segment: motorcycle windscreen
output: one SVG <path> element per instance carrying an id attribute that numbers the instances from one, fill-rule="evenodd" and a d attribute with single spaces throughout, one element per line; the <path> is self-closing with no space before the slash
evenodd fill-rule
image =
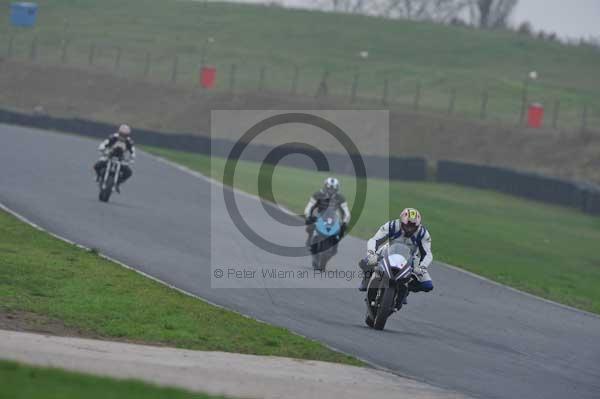
<path id="1" fill-rule="evenodd" d="M 409 247 L 400 243 L 393 243 L 390 247 L 386 248 L 383 254 L 385 262 L 391 272 L 394 279 L 403 279 L 409 277 L 412 270 L 412 266 L 411 262 L 412 258 L 412 253 Z"/>

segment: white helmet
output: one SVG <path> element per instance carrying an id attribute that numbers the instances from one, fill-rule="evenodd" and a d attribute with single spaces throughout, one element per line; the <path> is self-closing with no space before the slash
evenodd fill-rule
<path id="1" fill-rule="evenodd" d="M 324 184 L 323 191 L 327 194 L 331 195 L 338 192 L 340 188 L 340 185 L 339 180 L 333 177 L 329 177 L 325 179 Z"/>
<path id="2" fill-rule="evenodd" d="M 419 228 L 421 224 L 421 220 L 422 218 L 420 213 L 417 209 L 411 208 L 405 208 L 400 215 L 401 227 L 407 236 L 412 236 Z"/>
<path id="3" fill-rule="evenodd" d="M 131 134 L 131 128 L 126 124 L 121 124 L 119 127 L 118 132 L 120 135 L 127 136 Z"/>

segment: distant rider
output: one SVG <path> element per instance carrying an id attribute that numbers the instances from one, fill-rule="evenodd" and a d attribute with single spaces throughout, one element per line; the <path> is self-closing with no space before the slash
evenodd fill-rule
<path id="1" fill-rule="evenodd" d="M 405 208 L 400 215 L 400 219 L 390 221 L 381 226 L 377 232 L 367 243 L 367 255 L 363 264 L 361 261 L 361 267 L 364 267 L 365 276 L 361 282 L 360 291 L 366 291 L 367 285 L 374 266 L 378 263 L 378 258 L 377 254 L 387 245 L 384 244 L 401 243 L 410 248 L 413 265 L 413 274 L 415 278 L 409 285 L 409 292 L 428 292 L 432 290 L 433 286 L 431 278 L 428 272 L 428 267 L 434 258 L 431 249 L 431 236 L 425 227 L 421 223 L 421 214 L 417 209 L 411 208 Z"/>
<path id="2" fill-rule="evenodd" d="M 340 192 L 340 184 L 337 178 L 331 177 L 327 177 L 324 182 L 323 188 L 312 195 L 305 208 L 304 214 L 307 226 L 306 229 L 307 234 L 306 247 L 310 246 L 310 241 L 314 231 L 315 227 L 316 216 L 331 207 L 341 212 L 342 222 L 341 235 L 343 235 L 347 224 L 349 223 L 351 216 L 346 199 Z"/>
<path id="3" fill-rule="evenodd" d="M 117 132 L 111 135 L 99 145 L 98 149 L 102 154 L 99 160 L 95 163 L 94 167 L 96 174 L 96 180 L 99 182 L 107 164 L 107 157 L 116 146 L 124 146 L 125 152 L 130 152 L 130 158 L 129 163 L 133 163 L 135 156 L 135 149 L 133 140 L 131 138 L 131 128 L 125 124 L 121 124 Z M 132 174 L 132 170 L 130 166 L 124 163 L 121 166 L 119 178 L 115 187 L 116 191 L 120 193 L 120 185 L 130 178 Z"/>

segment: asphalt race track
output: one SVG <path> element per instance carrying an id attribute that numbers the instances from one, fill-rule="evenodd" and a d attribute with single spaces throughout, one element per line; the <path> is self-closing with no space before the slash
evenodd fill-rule
<path id="1" fill-rule="evenodd" d="M 139 154 L 132 180 L 107 204 L 97 201 L 97 188 L 92 179 L 91 164 L 95 161 L 97 142 L 78 137 L 0 125 L 0 202 L 48 230 L 113 257 L 157 278 L 216 303 L 268 322 L 285 327 L 403 375 L 407 375 L 432 384 L 482 398 L 600 398 L 600 318 L 531 297 L 435 263 L 431 268 L 435 289 L 432 293 L 410 295 L 408 306 L 389 320 L 385 331 L 377 332 L 364 326 L 363 295 L 344 281 L 327 282 L 335 288 L 264 288 L 264 282 L 228 281 L 229 286 L 245 287 L 254 284 L 256 288 L 211 288 L 211 265 L 256 267 L 281 264 L 290 269 L 311 270 L 305 258 L 282 259 L 259 249 L 245 239 L 230 220 L 223 204 L 211 200 L 211 190 L 222 190 L 219 186 L 160 162 L 144 153 Z M 303 243 L 303 228 L 284 228 L 258 211 L 243 212 L 250 224 L 264 226 L 282 241 Z M 342 243 L 335 261 L 337 267 L 353 270 L 365 247 L 364 241 L 348 237 Z M 238 195 L 237 200 L 242 210 L 262 209 L 254 198 Z M 292 285 L 301 283 L 269 281 L 269 286 Z"/>

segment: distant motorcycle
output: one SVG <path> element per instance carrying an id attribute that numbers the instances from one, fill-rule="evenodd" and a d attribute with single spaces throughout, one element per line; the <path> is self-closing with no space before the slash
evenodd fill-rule
<path id="1" fill-rule="evenodd" d="M 367 287 L 367 293 L 365 301 L 367 309 L 365 322 L 368 326 L 377 330 L 383 330 L 388 319 L 391 314 L 400 309 L 403 301 L 408 294 L 408 285 L 414 277 L 412 263 L 407 259 L 411 259 L 410 250 L 405 245 L 397 243 L 383 250 L 379 257 L 379 261 L 373 272 Z M 361 260 L 362 264 L 361 267 L 364 271 L 364 264 L 365 260 Z"/>
<path id="2" fill-rule="evenodd" d="M 324 271 L 328 262 L 337 252 L 337 246 L 343 235 L 343 230 L 340 218 L 336 209 L 328 208 L 317 216 L 315 222 L 315 228 L 310 243 L 310 248 L 312 255 L 312 265 L 315 270 Z"/>
<path id="3" fill-rule="evenodd" d="M 120 175 L 122 165 L 127 165 L 128 163 L 125 159 L 125 149 L 121 146 L 114 146 L 108 154 L 107 158 L 107 162 L 103 172 L 99 181 L 99 200 L 103 202 L 108 202 L 113 191 L 114 191 Z"/>

